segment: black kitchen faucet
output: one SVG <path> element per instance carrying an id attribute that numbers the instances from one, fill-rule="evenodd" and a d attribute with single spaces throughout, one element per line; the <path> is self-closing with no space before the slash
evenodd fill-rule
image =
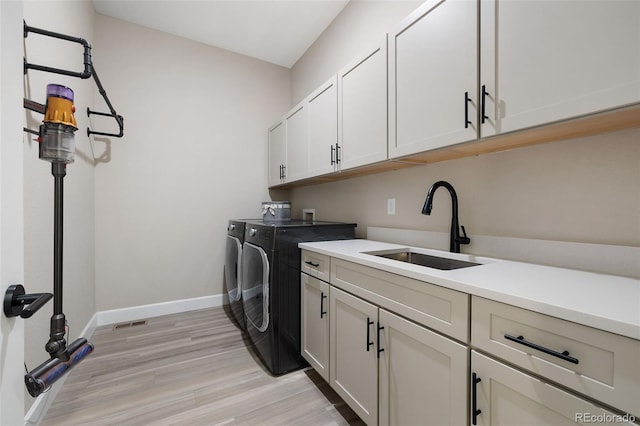
<path id="1" fill-rule="evenodd" d="M 450 194 L 452 199 L 452 218 L 450 234 L 450 252 L 456 253 L 460 253 L 460 244 L 469 244 L 470 240 L 467 236 L 464 226 L 461 227 L 462 229 L 463 236 L 460 236 L 458 218 L 458 206 L 457 195 L 452 185 L 445 181 L 438 181 L 432 185 L 428 191 L 426 199 L 422 210 L 422 214 L 427 215 L 431 214 L 434 192 L 440 187 L 446 187 Z"/>

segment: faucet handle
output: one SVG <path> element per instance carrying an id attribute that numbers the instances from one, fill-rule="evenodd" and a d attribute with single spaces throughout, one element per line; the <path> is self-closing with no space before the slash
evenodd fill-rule
<path id="1" fill-rule="evenodd" d="M 469 244 L 470 242 L 470 238 L 467 237 L 466 231 L 464 226 L 461 226 L 462 231 L 463 235 L 462 237 L 458 236 L 456 239 L 456 241 L 460 244 Z"/>

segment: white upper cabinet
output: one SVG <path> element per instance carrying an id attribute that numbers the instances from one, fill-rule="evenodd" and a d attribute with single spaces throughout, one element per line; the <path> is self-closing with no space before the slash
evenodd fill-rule
<path id="1" fill-rule="evenodd" d="M 285 181 L 290 182 L 306 177 L 308 165 L 307 158 L 308 146 L 307 115 L 306 100 L 293 107 L 284 117 L 286 154 Z"/>
<path id="2" fill-rule="evenodd" d="M 370 49 L 342 69 L 338 74 L 338 168 L 342 170 L 373 163 L 387 159 L 387 44 L 386 36 L 383 42 Z"/>
<path id="3" fill-rule="evenodd" d="M 477 135 L 478 49 L 478 2 L 473 0 L 428 0 L 389 33 L 389 157 L 393 158 L 476 139 Z"/>
<path id="4" fill-rule="evenodd" d="M 485 118 L 481 131 L 481 137 L 570 118 L 633 103 L 640 101 L 640 1 L 545 1 L 481 0 L 480 83 L 488 93 L 485 97 Z"/>
<path id="5" fill-rule="evenodd" d="M 269 159 L 268 166 L 269 174 L 268 178 L 269 186 L 274 186 L 282 183 L 284 179 L 285 155 L 285 142 L 284 125 L 283 121 L 279 121 L 279 122 L 270 127 L 268 133 L 268 153 Z"/>
<path id="6" fill-rule="evenodd" d="M 333 172 L 336 167 L 336 156 L 338 128 L 338 116 L 337 85 L 336 75 L 335 75 L 307 97 L 308 121 L 308 175 L 315 176 Z"/>

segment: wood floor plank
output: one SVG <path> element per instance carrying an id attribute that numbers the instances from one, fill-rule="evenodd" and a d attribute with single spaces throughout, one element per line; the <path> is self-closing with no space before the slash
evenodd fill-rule
<path id="1" fill-rule="evenodd" d="M 115 329 L 111 326 L 98 328 L 91 339 L 95 346 L 94 352 L 71 371 L 61 390 L 42 421 L 42 426 L 73 425 L 219 425 L 364 425 L 358 417 L 311 368 L 276 377 L 271 376 L 257 360 L 257 356 L 222 307 L 148 319 L 146 324 Z"/>

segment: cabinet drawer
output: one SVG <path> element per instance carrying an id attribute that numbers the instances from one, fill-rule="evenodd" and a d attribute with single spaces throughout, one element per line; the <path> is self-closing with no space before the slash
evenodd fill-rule
<path id="1" fill-rule="evenodd" d="M 632 425 L 635 416 L 623 416 L 604 409 L 586 400 L 546 382 L 471 350 L 471 370 L 479 380 L 471 383 L 471 424 L 479 426 L 502 425 L 532 425 L 543 426 L 596 424 L 600 426 L 618 424 Z M 474 407 L 479 411 L 473 412 Z"/>
<path id="2" fill-rule="evenodd" d="M 332 257 L 331 264 L 331 284 L 398 314 L 463 342 L 468 342 L 469 322 L 469 298 L 467 294 L 428 283 L 338 259 Z"/>
<path id="3" fill-rule="evenodd" d="M 329 281 L 330 256 L 325 255 L 303 250 L 301 256 L 301 266 L 302 272 L 327 282 Z"/>
<path id="4" fill-rule="evenodd" d="M 473 296 L 472 301 L 471 341 L 472 345 L 519 366 L 621 410 L 640 416 L 640 341 L 516 307 Z"/>

